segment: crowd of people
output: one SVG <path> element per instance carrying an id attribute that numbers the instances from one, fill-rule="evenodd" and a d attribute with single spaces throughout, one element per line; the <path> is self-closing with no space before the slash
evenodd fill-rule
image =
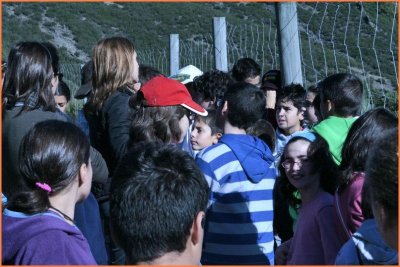
<path id="1" fill-rule="evenodd" d="M 260 65 L 251 58 L 240 58 L 229 73 L 216 70 L 201 70 L 191 64 L 169 78 L 153 67 L 141 65 L 134 44 L 124 36 L 101 39 L 94 47 L 91 59 L 82 69 L 82 85 L 73 97 L 84 100 L 83 108 L 74 114 L 67 114 L 71 93 L 59 70 L 59 60 L 56 47 L 52 43 L 22 42 L 14 45 L 2 69 L 3 77 L 2 104 L 2 203 L 2 263 L 14 265 L 340 265 L 398 265 L 398 121 L 396 116 L 384 108 L 375 108 L 362 112 L 363 83 L 352 73 L 335 73 L 306 89 L 300 84 L 282 84 L 280 70 L 272 70 L 262 73 Z"/>

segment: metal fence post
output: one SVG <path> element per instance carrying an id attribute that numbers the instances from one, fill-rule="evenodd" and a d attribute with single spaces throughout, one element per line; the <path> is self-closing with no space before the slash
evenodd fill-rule
<path id="1" fill-rule="evenodd" d="M 214 17 L 213 20 L 214 38 L 214 42 L 215 64 L 215 68 L 218 70 L 226 72 L 228 71 L 227 49 L 226 36 L 226 22 L 225 17 Z"/>
<path id="2" fill-rule="evenodd" d="M 280 55 L 282 77 L 283 85 L 287 85 L 293 83 L 303 85 L 302 71 L 301 66 L 301 60 L 299 40 L 297 9 L 295 2 L 280 2 L 275 4 L 278 27 Z"/>
<path id="3" fill-rule="evenodd" d="M 170 34 L 170 75 L 173 75 L 177 73 L 179 69 L 179 34 Z"/>

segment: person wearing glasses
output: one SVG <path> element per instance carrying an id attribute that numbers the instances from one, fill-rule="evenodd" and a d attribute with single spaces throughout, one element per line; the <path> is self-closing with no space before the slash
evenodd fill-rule
<path id="1" fill-rule="evenodd" d="M 299 208 L 299 215 L 295 231 L 293 237 L 279 246 L 275 253 L 276 265 L 318 265 L 333 264 L 341 244 L 335 229 L 334 218 L 333 193 L 336 186 L 337 174 L 337 168 L 330 155 L 328 145 L 325 140 L 316 134 L 309 132 L 303 132 L 295 135 L 290 139 L 285 147 L 280 166 L 280 181 L 278 189 L 284 197 L 288 200 L 290 204 Z M 294 197 L 293 193 L 298 190 L 301 198 Z"/>

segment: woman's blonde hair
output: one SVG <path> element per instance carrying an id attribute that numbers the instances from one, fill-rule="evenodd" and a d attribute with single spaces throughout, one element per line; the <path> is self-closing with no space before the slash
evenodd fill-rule
<path id="1" fill-rule="evenodd" d="M 129 40 L 123 37 L 111 37 L 99 41 L 93 50 L 93 92 L 89 100 L 93 106 L 93 107 L 96 112 L 100 110 L 105 100 L 115 91 L 119 88 L 123 86 L 133 90 L 133 84 L 137 82 L 133 80 L 134 66 L 134 55 L 135 51 L 133 43 Z"/>

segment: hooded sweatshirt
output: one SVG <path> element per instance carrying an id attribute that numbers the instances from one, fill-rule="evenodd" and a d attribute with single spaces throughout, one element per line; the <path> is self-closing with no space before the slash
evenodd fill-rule
<path id="1" fill-rule="evenodd" d="M 374 219 L 366 219 L 348 242 L 343 245 L 336 259 L 335 265 L 398 265 L 398 253 L 387 246 L 381 237 L 375 221 Z"/>
<path id="2" fill-rule="evenodd" d="M 3 213 L 2 222 L 2 264 L 7 265 L 97 265 L 92 255 L 87 241 L 78 228 L 67 223 L 60 217 L 56 213 L 50 212 L 41 213 L 33 215 L 28 215 L 18 212 L 16 212 L 5 209 Z"/>
<path id="3" fill-rule="evenodd" d="M 274 245 L 273 230 L 273 190 L 276 173 L 274 166 L 274 158 L 268 146 L 261 140 L 251 135 L 231 134 L 225 134 L 217 144 L 201 151 L 196 160 L 204 175 L 211 189 L 209 204 L 206 215 L 205 234 L 203 244 L 202 265 L 217 264 L 227 264 L 231 265 L 242 264 L 254 265 L 259 264 L 267 265 L 274 264 L 273 249 Z"/>
<path id="4" fill-rule="evenodd" d="M 352 125 L 357 118 L 358 117 L 353 117 L 345 118 L 333 116 L 330 116 L 326 119 L 325 119 L 316 125 L 312 130 L 322 136 L 328 143 L 330 152 L 336 164 L 340 166 L 341 160 L 341 153 L 343 144 L 347 136 L 349 130 Z"/>

